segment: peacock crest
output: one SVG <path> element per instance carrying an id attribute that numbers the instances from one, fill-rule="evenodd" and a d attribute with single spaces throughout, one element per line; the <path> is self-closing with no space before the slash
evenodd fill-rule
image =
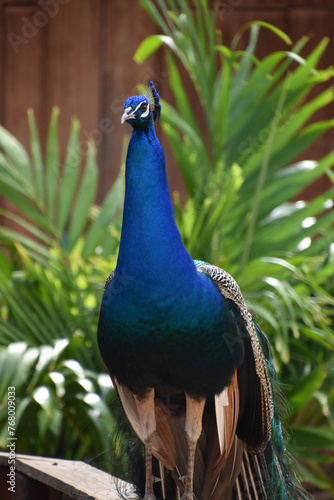
<path id="1" fill-rule="evenodd" d="M 159 95 L 154 86 L 152 81 L 149 81 L 147 88 L 144 94 L 148 101 L 150 105 L 150 108 L 153 114 L 153 118 L 154 122 L 158 117 L 159 119 L 161 112 L 161 107 Z"/>

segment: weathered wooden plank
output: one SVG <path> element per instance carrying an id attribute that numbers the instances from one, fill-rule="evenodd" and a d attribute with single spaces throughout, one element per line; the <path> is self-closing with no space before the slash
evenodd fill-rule
<path id="1" fill-rule="evenodd" d="M 44 61 L 45 67 L 45 94 L 44 98 L 46 119 L 48 120 L 52 107 L 56 105 L 60 107 L 61 112 L 60 117 L 59 137 L 61 148 L 64 154 L 67 143 L 71 118 L 76 115 L 81 123 L 81 146 L 83 157 L 87 152 L 87 139 L 93 135 L 98 123 L 100 83 L 99 79 L 100 53 L 100 1 L 88 2 L 82 2 L 82 0 L 70 0 L 62 5 L 58 5 L 56 14 L 51 18 L 47 28 L 47 42 Z"/>
<path id="2" fill-rule="evenodd" d="M 117 479 L 105 472 L 97 469 L 81 461 L 76 461 L 24 455 L 17 455 L 15 464 L 17 477 L 21 484 L 20 489 L 24 481 L 24 475 L 42 484 L 41 489 L 46 485 L 66 495 L 71 499 L 84 500 L 119 500 L 119 495 L 116 485 L 116 481 L 122 489 L 131 489 L 131 485 Z M 0 453 L 0 466 L 6 467 L 8 458 L 8 453 Z M 29 488 L 35 486 L 31 482 Z M 24 484 L 29 485 L 29 480 Z"/>
<path id="3" fill-rule="evenodd" d="M 8 478 L 7 476 L 8 472 L 8 468 L 4 467 L 0 465 L 0 493 L 1 500 L 11 500 L 11 493 L 8 489 L 8 485 L 7 482 Z M 1 465 L 1 456 L 0 458 L 0 463 Z M 7 458 L 6 460 L 6 465 L 7 463 Z"/>
<path id="4" fill-rule="evenodd" d="M 29 106 L 35 109 L 38 118 L 42 105 L 43 49 L 45 41 L 45 31 L 34 24 L 33 20 L 36 13 L 36 6 L 3 5 L 2 9 L 4 30 L 1 34 L 3 47 L 2 78 L 3 91 L 1 104 L 3 125 L 11 132 L 27 147 L 28 143 L 27 122 L 26 110 Z"/>
<path id="5" fill-rule="evenodd" d="M 16 472 L 15 477 L 15 497 L 21 500 L 29 500 L 33 498 L 45 499 L 49 500 L 48 489 L 47 485 L 39 481 L 20 472 Z M 59 499 L 59 492 L 58 497 Z"/>
<path id="6" fill-rule="evenodd" d="M 2 124 L 21 141 L 27 149 L 29 142 L 27 119 L 27 109 L 31 106 L 35 111 L 37 119 L 41 118 L 41 112 L 43 105 L 43 88 L 42 84 L 43 68 L 43 48 L 45 40 L 45 31 L 34 24 L 33 19 L 40 23 L 40 18 L 34 18 L 36 11 L 36 7 L 32 5 L 13 5 L 1 4 L 2 25 L 3 29 L 0 34 L 2 50 L 1 73 L 1 84 L 2 90 L 0 100 L 1 116 Z M 2 199 L 1 206 L 14 212 L 19 213 L 8 201 Z M 2 224 L 16 227 L 14 223 L 11 223 L 4 217 Z"/>

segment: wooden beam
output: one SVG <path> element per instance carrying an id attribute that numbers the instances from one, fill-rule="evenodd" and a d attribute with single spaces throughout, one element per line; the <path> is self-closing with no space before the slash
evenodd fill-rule
<path id="1" fill-rule="evenodd" d="M 15 459 L 15 463 L 17 478 L 17 486 L 22 487 L 25 475 L 28 484 L 32 485 L 31 479 L 48 486 L 49 494 L 47 499 L 56 498 L 51 492 L 55 490 L 64 494 L 61 498 L 75 499 L 80 500 L 115 500 L 120 498 L 119 490 L 123 491 L 131 492 L 131 485 L 114 477 L 107 473 L 80 461 L 76 461 L 25 455 L 16 455 Z M 8 453 L 0 452 L 0 466 L 4 467 L 8 467 Z"/>

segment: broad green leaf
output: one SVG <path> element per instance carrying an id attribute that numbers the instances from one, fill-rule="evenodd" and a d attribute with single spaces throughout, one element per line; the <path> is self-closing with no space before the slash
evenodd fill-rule
<path id="1" fill-rule="evenodd" d="M 157 51 L 163 44 L 167 39 L 167 37 L 163 37 L 158 35 L 151 35 L 144 40 L 140 45 L 136 51 L 133 57 L 134 61 L 138 64 L 142 64 L 149 57 Z"/>
<path id="2" fill-rule="evenodd" d="M 216 113 L 212 113 L 212 116 L 207 118 L 213 123 L 213 129 L 215 132 L 213 140 L 213 149 L 214 163 L 218 163 L 222 148 L 227 139 L 227 130 L 229 115 L 231 111 L 230 93 L 231 91 L 231 77 L 232 69 L 230 60 L 222 60 L 222 68 L 215 82 L 213 107 L 216 111 Z"/>
<path id="3" fill-rule="evenodd" d="M 310 374 L 303 378 L 298 380 L 298 383 L 294 390 L 289 394 L 289 402 L 292 406 L 294 414 L 295 413 L 306 404 L 309 399 L 310 395 L 320 388 L 327 375 L 323 367 L 319 366 L 316 370 L 315 368 Z"/>
<path id="4" fill-rule="evenodd" d="M 48 387 L 42 385 L 32 391 L 32 398 L 42 407 L 46 414 L 48 418 L 51 418 L 53 414 L 55 409 L 56 401 L 55 394 L 52 393 Z M 47 427 L 48 422 L 44 423 Z"/>
<path id="5" fill-rule="evenodd" d="M 187 97 L 186 92 L 183 86 L 182 80 L 173 56 L 169 53 L 167 53 L 167 61 L 169 72 L 169 82 L 175 98 L 178 107 L 181 115 L 196 131 L 199 136 L 200 134 L 192 108 Z"/>
<path id="6" fill-rule="evenodd" d="M 81 161 L 81 155 L 79 139 L 80 131 L 80 122 L 76 119 L 72 119 L 71 129 L 67 147 L 67 152 L 62 174 L 58 203 L 57 225 L 60 231 L 63 232 L 73 203 L 73 199 L 77 188 L 79 174 Z"/>
<path id="7" fill-rule="evenodd" d="M 103 238 L 106 234 L 108 226 L 112 223 L 114 217 L 117 211 L 120 211 L 124 198 L 124 173 L 122 169 L 113 186 L 102 205 L 98 215 L 91 225 L 87 233 L 83 250 L 82 251 L 82 258 L 87 259 L 93 254 Z"/>
<path id="8" fill-rule="evenodd" d="M 231 102 L 235 101 L 237 96 L 244 85 L 247 78 L 249 74 L 253 60 L 253 56 L 255 51 L 259 32 L 258 26 L 252 24 L 249 44 L 241 60 L 238 68 L 235 72 L 231 80 Z"/>
<path id="9" fill-rule="evenodd" d="M 96 163 L 96 150 L 92 142 L 88 142 L 88 150 L 86 163 L 82 180 L 73 211 L 68 234 L 68 248 L 71 250 L 74 246 L 77 240 L 82 234 L 87 224 L 90 207 L 94 200 L 97 186 L 97 175 L 98 175 Z"/>
<path id="10" fill-rule="evenodd" d="M 7 257 L 3 251 L 1 249 L 0 251 L 0 266 L 1 272 L 6 279 L 9 279 L 11 273 L 12 267 Z"/>
<path id="11" fill-rule="evenodd" d="M 325 349 L 332 350 L 334 349 L 334 338 L 333 334 L 326 332 L 326 330 L 313 327 L 312 329 L 302 326 L 301 330 L 305 336 L 307 338 L 313 341 L 318 344 L 321 344 Z"/>
<path id="12" fill-rule="evenodd" d="M 34 112 L 31 108 L 27 111 L 28 116 L 30 139 L 30 144 L 33 162 L 34 172 L 34 177 L 35 189 L 38 197 L 41 202 L 45 202 L 44 177 L 44 164 L 42 151 L 38 132 L 35 119 Z"/>
<path id="13" fill-rule="evenodd" d="M 162 123 L 162 127 L 169 141 L 172 152 L 177 162 L 181 167 L 183 177 L 186 187 L 188 193 L 193 196 L 195 194 L 196 190 L 201 183 L 200 176 L 200 172 L 195 167 L 196 160 L 189 153 L 189 147 L 185 140 L 181 140 L 178 132 L 173 125 L 163 120 Z"/>
<path id="14" fill-rule="evenodd" d="M 27 347 L 27 343 L 21 342 L 13 343 L 13 344 L 7 348 L 3 347 L 0 347 L 0 400 L 7 399 L 9 386 L 15 386 L 17 382 L 20 375 L 17 371 L 18 364 L 21 359 L 23 354 Z"/>
<path id="15" fill-rule="evenodd" d="M 29 252 L 31 250 L 44 257 L 49 261 L 55 260 L 50 251 L 46 247 L 35 241 L 35 239 L 26 236 L 20 233 L 10 229 L 0 226 L 0 236 L 5 240 L 12 241 L 15 246 L 16 241 L 21 244 Z"/>
<path id="16" fill-rule="evenodd" d="M 324 454 L 320 452 L 311 451 L 308 449 L 302 448 L 304 449 L 293 449 L 293 453 L 294 457 L 298 458 L 304 461 L 305 463 L 305 460 L 312 462 L 314 462 L 320 464 L 329 464 L 333 463 L 333 458 Z"/>
<path id="17" fill-rule="evenodd" d="M 298 447 L 311 448 L 334 451 L 334 434 L 332 429 L 326 428 L 317 428 L 303 427 L 293 426 L 293 435 Z"/>
<path id="18" fill-rule="evenodd" d="M 18 177 L 17 173 L 8 162 L 6 158 L 0 153 L 0 188 L 2 193 L 6 196 L 6 191 L 7 187 L 12 190 L 16 196 L 18 195 L 28 199 L 28 194 L 21 182 L 19 177 Z"/>
<path id="19" fill-rule="evenodd" d="M 310 161 L 303 161 L 280 170 L 274 174 L 272 181 L 267 183 L 262 196 L 260 218 L 263 224 L 270 220 L 270 212 L 276 208 L 292 199 L 301 193 L 304 188 L 322 176 L 334 163 L 334 151 L 323 158 L 319 163 Z M 245 193 L 245 197 L 249 195 Z M 268 217 L 268 219 L 263 218 Z"/>
<path id="20" fill-rule="evenodd" d="M 188 140 L 190 141 L 193 148 L 193 153 L 198 156 L 200 162 L 205 166 L 211 165 L 210 164 L 205 147 L 205 146 L 201 138 L 191 124 L 190 124 L 179 115 L 175 113 L 172 109 L 170 105 L 164 101 L 162 102 L 163 108 L 163 113 L 162 117 L 164 121 L 174 127 L 187 137 Z"/>
<path id="21" fill-rule="evenodd" d="M 54 244 L 54 240 L 47 235 L 44 231 L 42 231 L 35 225 L 30 223 L 26 220 L 19 216 L 18 216 L 11 212 L 0 209 L 0 215 L 1 215 L 14 222 L 19 225 L 27 231 L 32 235 L 45 244 L 51 247 Z"/>
<path id="22" fill-rule="evenodd" d="M 32 177 L 30 163 L 28 155 L 25 149 L 15 137 L 7 131 L 4 127 L 0 126 L 0 147 L 8 158 L 11 164 L 12 168 L 14 168 L 16 172 L 17 177 L 19 177 L 22 184 L 27 192 L 28 196 L 33 196 L 34 192 L 32 181 Z"/>

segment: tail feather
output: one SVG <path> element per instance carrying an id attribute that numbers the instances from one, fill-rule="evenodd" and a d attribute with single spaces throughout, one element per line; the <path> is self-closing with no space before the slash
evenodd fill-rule
<path id="1" fill-rule="evenodd" d="M 264 500 L 268 498 L 265 489 L 263 479 L 263 475 L 257 459 L 257 455 L 249 454 L 245 449 L 243 456 L 241 470 L 237 480 L 234 492 L 234 498 L 238 499 L 244 498 L 247 493 L 247 498 L 257 500 Z"/>

